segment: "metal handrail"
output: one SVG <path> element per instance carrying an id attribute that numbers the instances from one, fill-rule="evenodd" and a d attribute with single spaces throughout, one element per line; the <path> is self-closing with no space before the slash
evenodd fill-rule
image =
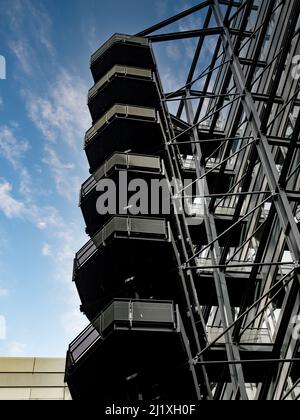
<path id="1" fill-rule="evenodd" d="M 114 166 L 123 164 L 123 162 L 116 161 L 113 165 L 113 160 L 121 156 L 125 156 L 128 157 L 126 164 L 127 168 L 135 167 L 134 162 L 131 161 L 135 158 L 143 158 L 159 162 L 157 166 L 152 165 L 144 166 L 144 170 L 148 169 L 147 172 L 151 172 L 152 171 L 157 173 L 162 172 L 161 160 L 160 157 L 149 155 L 133 153 L 127 153 L 115 151 L 94 173 L 94 174 L 89 177 L 83 184 L 81 188 L 80 198 L 83 198 L 94 188 L 97 182 L 102 176 L 97 174 L 105 174 L 111 170 Z M 154 169 L 158 169 L 159 165 L 159 169 L 160 170 L 154 171 Z"/>
<path id="2" fill-rule="evenodd" d="M 74 262 L 75 271 L 76 270 L 83 266 L 98 250 L 99 246 L 95 245 L 96 240 L 98 243 L 98 238 L 102 238 L 102 242 L 103 246 L 105 242 L 109 237 L 109 232 L 116 220 L 125 219 L 127 220 L 126 231 L 124 228 L 124 232 L 132 229 L 130 227 L 133 221 L 138 220 L 147 220 L 153 222 L 160 222 L 164 223 L 164 233 L 167 239 L 169 238 L 169 233 L 168 224 L 164 218 L 152 218 L 141 216 L 135 216 L 119 215 L 114 217 L 113 217 L 94 235 L 92 239 L 87 242 L 76 254 Z M 113 233 L 116 233 L 118 230 L 111 229 Z M 81 264 L 79 260 L 83 260 Z M 89 254 L 86 257 L 85 254 Z"/>
<path id="3" fill-rule="evenodd" d="M 100 56 L 114 44 L 118 42 L 128 43 L 130 44 L 131 43 L 139 45 L 149 46 L 149 40 L 146 38 L 139 37 L 128 35 L 116 33 L 106 42 L 93 54 L 92 53 L 90 64 L 94 64 L 96 60 L 98 60 Z"/>
<path id="4" fill-rule="evenodd" d="M 146 79 L 152 80 L 154 76 L 153 72 L 149 69 L 122 65 L 116 64 L 89 90 L 88 95 L 88 100 L 91 100 L 97 93 L 100 88 L 111 81 L 111 79 L 117 75 L 128 76 Z"/>
<path id="5" fill-rule="evenodd" d="M 161 304 L 167 304 L 172 305 L 174 328 L 176 328 L 176 321 L 175 310 L 174 302 L 170 300 L 142 299 L 115 298 L 108 304 L 105 307 L 79 335 L 70 343 L 68 350 L 68 356 L 71 360 L 72 366 L 100 339 L 106 338 L 102 335 L 101 322 L 101 318 L 115 303 L 120 302 L 128 302 L 128 304 L 133 303 L 138 303 Z M 96 331 L 98 334 L 98 336 L 88 344 L 78 356 L 74 359 L 74 351 Z M 100 321 L 99 327 L 100 325 L 99 331 L 95 328 L 95 324 Z M 130 318 L 128 315 L 128 321 Z M 89 333 L 86 335 L 87 331 Z"/>
<path id="6" fill-rule="evenodd" d="M 258 344 L 272 344 L 272 341 L 268 328 L 247 328 L 243 333 L 241 337 L 240 343 L 243 344 L 249 344 L 253 343 Z M 221 326 L 208 325 L 206 328 L 207 328 L 207 332 L 209 333 L 213 332 L 213 330 L 217 333 L 218 331 L 218 334 L 223 331 L 223 327 Z M 263 341 L 263 338 L 267 338 L 267 340 Z M 262 342 L 260 341 L 258 340 L 262 340 Z"/>
<path id="7" fill-rule="evenodd" d="M 130 117 L 142 119 L 149 119 L 155 121 L 159 121 L 159 117 L 158 112 L 154 108 L 141 106 L 137 106 L 122 104 L 114 104 L 113 106 L 88 129 L 85 135 L 85 143 L 86 145 L 91 141 L 101 128 L 111 121 L 116 115 L 122 115 L 126 117 Z"/>

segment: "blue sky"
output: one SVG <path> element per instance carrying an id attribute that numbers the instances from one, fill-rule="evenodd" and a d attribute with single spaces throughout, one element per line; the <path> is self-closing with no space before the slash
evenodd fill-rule
<path id="1" fill-rule="evenodd" d="M 67 345 L 86 324 L 85 317 L 79 313 L 79 301 L 71 279 L 73 254 L 88 240 L 80 211 L 77 206 L 79 186 L 88 176 L 87 162 L 82 147 L 84 134 L 91 124 L 86 103 L 87 91 L 93 85 L 89 70 L 89 56 L 110 36 L 116 32 L 133 34 L 181 10 L 198 3 L 198 1 L 158 0 L 0 0 L 0 55 L 5 57 L 7 67 L 6 80 L 0 80 L 0 356 L 61 356 L 65 354 Z M 195 45 L 195 41 L 184 41 L 175 45 L 167 42 L 161 50 L 156 50 L 159 63 L 163 71 L 166 91 L 177 87 L 184 81 L 187 66 Z M 187 18 L 180 24 L 170 26 L 169 30 L 190 29 L 201 23 L 201 14 L 197 19 Z M 184 53 L 186 64 L 178 66 Z M 177 62 L 177 68 L 174 74 L 174 66 Z"/>

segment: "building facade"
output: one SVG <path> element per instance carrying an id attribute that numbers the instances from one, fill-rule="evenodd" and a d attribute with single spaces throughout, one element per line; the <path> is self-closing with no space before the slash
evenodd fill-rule
<path id="1" fill-rule="evenodd" d="M 91 240 L 75 255 L 73 276 L 82 304 L 81 309 L 92 323 L 70 345 L 67 356 L 66 379 L 74 399 L 93 398 L 93 391 L 104 400 L 236 400 L 240 399 L 285 400 L 300 398 L 300 353 L 299 349 L 300 279 L 299 189 L 300 185 L 300 90 L 299 1 L 248 0 L 244 1 L 207 0 L 133 36 L 115 34 L 91 58 L 91 70 L 95 84 L 89 92 L 88 103 L 93 122 L 85 137 L 84 149 L 89 163 L 91 176 L 82 186 L 80 204 Z M 189 65 L 180 64 L 186 74 L 184 86 L 166 92 L 162 70 L 156 61 L 157 49 L 166 42 L 177 44 L 182 40 L 188 41 L 194 55 Z M 186 17 L 198 23 L 192 30 L 183 24 Z M 170 211 L 166 210 L 166 199 L 170 198 Z"/>
<path id="2" fill-rule="evenodd" d="M 0 358 L 0 400 L 72 400 L 66 384 L 64 381 L 65 358 L 35 358 Z"/>

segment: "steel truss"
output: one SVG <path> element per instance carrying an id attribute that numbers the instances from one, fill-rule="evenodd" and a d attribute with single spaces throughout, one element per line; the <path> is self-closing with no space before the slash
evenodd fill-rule
<path id="1" fill-rule="evenodd" d="M 247 0 L 243 2 L 211 0 L 203 2 L 137 34 L 148 38 L 157 45 L 182 39 L 197 39 L 193 59 L 187 72 L 185 85 L 172 92 L 163 92 L 161 100 L 165 129 L 166 168 L 168 178 L 179 180 L 174 199 L 194 200 L 202 225 L 205 241 L 194 235 L 186 214 L 175 214 L 173 244 L 177 252 L 178 269 L 184 290 L 187 316 L 185 320 L 192 352 L 189 362 L 200 385 L 200 398 L 215 399 L 251 399 L 284 400 L 300 398 L 300 364 L 299 341 L 295 335 L 295 324 L 300 311 L 300 236 L 299 232 L 300 210 L 300 85 L 293 72 L 295 64 L 293 57 L 300 54 L 299 18 L 300 1 Z M 185 18 L 201 13 L 203 26 L 185 31 L 174 31 L 174 25 Z M 182 183 L 187 163 L 192 167 L 197 193 L 186 196 Z M 247 364 L 258 370 L 264 365 L 265 375 L 256 382 L 248 382 Z M 217 383 L 210 380 L 210 367 L 221 365 L 228 370 Z M 209 279 L 216 295 L 215 301 L 209 296 L 203 297 L 203 279 Z M 222 345 L 225 349 L 221 360 L 209 360 L 209 351 Z M 214 48 L 207 60 L 205 45 L 209 37 L 215 40 Z M 237 282 L 244 282 L 239 300 L 232 298 Z M 232 246 L 232 237 L 239 237 L 238 246 Z M 230 185 L 226 187 L 224 177 L 230 177 Z M 223 218 L 230 222 L 221 228 Z M 252 340 L 244 341 L 248 333 Z M 209 176 L 217 173 L 212 182 Z M 267 341 L 262 339 L 267 330 Z"/>

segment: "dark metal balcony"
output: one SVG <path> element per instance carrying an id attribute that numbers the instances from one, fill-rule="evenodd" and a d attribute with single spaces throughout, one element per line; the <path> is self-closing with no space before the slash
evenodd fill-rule
<path id="1" fill-rule="evenodd" d="M 143 298 L 148 298 L 152 296 L 159 299 L 172 298 L 175 289 L 176 271 L 172 245 L 169 241 L 170 236 L 168 224 L 165 219 L 153 219 L 141 217 L 134 217 L 118 216 L 111 219 L 76 255 L 74 262 L 74 270 L 73 279 L 76 284 L 82 303 L 82 309 L 89 319 L 93 319 L 105 305 L 117 294 L 122 297 L 133 297 L 137 295 Z"/>
<path id="2" fill-rule="evenodd" d="M 143 106 L 147 107 L 158 108 L 160 102 L 159 93 L 154 73 L 149 69 L 116 65 L 107 73 L 90 89 L 88 97 L 88 105 L 94 123 L 116 103 L 126 103 L 138 106 Z"/>
<path id="3" fill-rule="evenodd" d="M 158 112 L 153 108 L 116 104 L 91 127 L 87 132 L 85 138 L 85 150 L 90 166 L 90 172 L 92 173 L 96 171 L 101 164 L 115 151 L 123 152 L 129 150 L 133 153 L 152 154 L 158 154 L 162 152 L 163 148 L 163 135 Z"/>
<path id="4" fill-rule="evenodd" d="M 148 39 L 144 38 L 120 34 L 115 34 L 94 53 L 91 58 L 91 70 L 95 83 L 116 64 L 153 69 L 155 68 L 154 60 Z"/>
<path id="5" fill-rule="evenodd" d="M 181 332 L 181 323 L 178 308 L 170 301 L 114 299 L 70 345 L 67 355 L 66 380 L 74 399 L 90 399 L 96 397 L 105 400 L 113 398 L 117 400 L 123 398 L 137 400 L 139 394 L 144 399 L 150 400 L 163 397 L 184 398 L 191 400 L 194 396 L 192 377 L 186 362 L 187 354 L 184 347 L 188 345 L 184 340 L 185 336 Z"/>
<path id="6" fill-rule="evenodd" d="M 96 203 L 100 193 L 96 191 L 97 184 L 100 180 L 109 178 L 114 181 L 116 188 L 116 202 L 118 208 L 119 206 L 119 193 L 120 183 L 119 176 L 123 175 L 125 170 L 128 185 L 132 179 L 140 178 L 147 183 L 148 189 L 148 204 L 151 205 L 151 181 L 154 179 L 161 179 L 163 176 L 163 171 L 161 159 L 155 156 L 138 155 L 121 153 L 115 152 L 82 186 L 80 196 L 80 205 L 87 228 L 87 233 L 92 236 L 114 215 L 110 214 L 99 214 L 96 208 Z M 128 191 L 128 201 L 134 193 Z M 116 214 L 120 214 L 122 209 L 116 208 Z M 159 218 L 161 213 L 154 215 Z"/>

